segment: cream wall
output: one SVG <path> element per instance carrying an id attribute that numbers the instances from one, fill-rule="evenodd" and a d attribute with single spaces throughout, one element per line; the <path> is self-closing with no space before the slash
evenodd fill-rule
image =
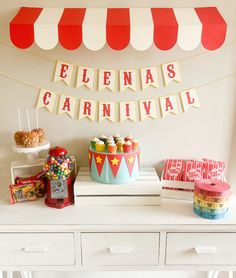
<path id="1" fill-rule="evenodd" d="M 192 7 L 216 5 L 222 13 L 229 24 L 226 46 L 214 52 L 205 51 L 202 47 L 190 52 L 184 52 L 177 47 L 171 51 L 163 52 L 158 50 L 154 47 L 144 52 L 137 52 L 130 47 L 121 52 L 116 52 L 106 47 L 98 52 L 92 52 L 83 47 L 74 51 L 67 51 L 60 47 L 50 51 L 43 51 L 35 46 L 24 51 L 15 48 L 0 44 L 0 152 L 1 194 L 5 193 L 10 180 L 9 173 L 10 160 L 19 159 L 21 156 L 12 152 L 12 135 L 18 129 L 17 112 L 17 107 L 35 107 L 38 95 L 38 90 L 18 83 L 12 79 L 16 79 L 36 87 L 46 88 L 69 95 L 97 100 L 136 100 L 148 98 L 153 98 L 172 93 L 176 94 L 182 90 L 193 87 L 200 87 L 198 91 L 201 108 L 192 110 L 187 113 L 180 112 L 179 116 L 170 116 L 165 119 L 161 119 L 159 114 L 157 120 L 148 120 L 134 124 L 129 122 L 113 124 L 108 122 L 92 123 L 87 120 L 80 121 L 71 119 L 65 115 L 59 116 L 40 109 L 40 126 L 44 128 L 52 145 L 61 145 L 66 147 L 70 153 L 76 154 L 80 165 L 87 165 L 87 144 L 90 137 L 104 133 L 108 134 L 119 133 L 124 134 L 131 133 L 140 140 L 142 147 L 142 163 L 148 165 L 155 165 L 160 170 L 164 159 L 169 157 L 196 158 L 206 157 L 225 160 L 228 167 L 228 178 L 233 186 L 236 182 L 236 175 L 235 171 L 236 161 L 236 153 L 235 88 L 235 75 L 202 88 L 203 85 L 236 72 L 236 46 L 231 44 L 236 41 L 236 2 L 232 0 L 200 0 L 144 1 L 136 0 L 130 1 L 120 0 L 110 1 L 106 0 L 94 1 L 65 0 L 51 1 L 17 0 L 5 1 L 1 0 L 0 11 L 0 41 L 10 44 L 9 39 L 8 23 L 15 14 L 20 6 L 70 7 L 149 7 L 153 6 L 186 7 Z M 98 93 L 80 89 L 71 88 L 62 83 L 52 83 L 55 62 L 58 59 L 90 67 L 103 68 L 136 68 L 160 64 L 170 61 L 179 60 L 183 79 L 182 84 L 173 84 L 166 88 L 162 84 L 159 89 L 150 89 L 144 92 L 111 93 L 107 92 Z M 10 76 L 12 80 L 6 78 L 1 75 Z"/>

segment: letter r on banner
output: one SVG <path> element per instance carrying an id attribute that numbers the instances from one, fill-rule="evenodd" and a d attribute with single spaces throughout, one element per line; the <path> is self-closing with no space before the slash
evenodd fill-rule
<path id="1" fill-rule="evenodd" d="M 54 78 L 54 82 L 61 80 L 62 80 L 69 86 L 70 84 L 73 71 L 73 67 L 75 67 L 71 64 L 65 63 L 66 62 L 57 61 L 55 73 Z"/>
<path id="2" fill-rule="evenodd" d="M 53 92 L 45 89 L 40 89 L 40 91 L 36 108 L 39 108 L 44 107 L 48 109 L 51 113 L 53 111 L 54 105 L 56 98 L 56 93 Z"/>
<path id="3" fill-rule="evenodd" d="M 91 100 L 81 99 L 80 102 L 79 115 L 79 119 L 88 118 L 92 121 L 95 121 L 96 113 L 96 102 Z"/>

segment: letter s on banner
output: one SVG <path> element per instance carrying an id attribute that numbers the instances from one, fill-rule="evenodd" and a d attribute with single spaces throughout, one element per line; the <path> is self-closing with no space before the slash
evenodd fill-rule
<path id="1" fill-rule="evenodd" d="M 40 91 L 36 107 L 37 109 L 40 108 L 44 107 L 48 109 L 51 113 L 53 111 L 54 105 L 56 98 L 56 93 L 53 92 L 45 89 L 40 89 Z"/>

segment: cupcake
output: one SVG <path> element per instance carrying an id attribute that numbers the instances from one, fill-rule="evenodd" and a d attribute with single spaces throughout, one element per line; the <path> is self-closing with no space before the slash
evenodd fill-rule
<path id="1" fill-rule="evenodd" d="M 134 139 L 132 141 L 132 148 L 133 150 L 137 150 L 139 146 L 139 144 L 138 140 Z"/>
<path id="2" fill-rule="evenodd" d="M 39 143 L 41 143 L 45 141 L 45 133 L 43 129 L 41 128 L 36 128 L 38 129 L 33 129 L 32 132 L 34 132 L 38 133 L 39 137 Z"/>
<path id="3" fill-rule="evenodd" d="M 99 140 L 104 142 L 105 145 L 107 142 L 107 137 L 105 135 L 101 135 L 100 137 L 99 135 Z"/>
<path id="4" fill-rule="evenodd" d="M 108 145 L 108 153 L 116 153 L 117 149 L 117 147 L 115 143 L 114 142 L 109 144 Z"/>
<path id="5" fill-rule="evenodd" d="M 135 138 L 131 135 L 128 135 L 123 139 L 126 141 L 131 141 Z"/>
<path id="6" fill-rule="evenodd" d="M 99 141 L 96 142 L 95 147 L 97 152 L 104 152 L 105 150 L 105 143 L 104 142 L 99 140 Z"/>
<path id="7" fill-rule="evenodd" d="M 113 135 L 113 136 L 115 143 L 117 142 L 120 137 L 120 135 L 118 134 L 117 134 Z"/>
<path id="8" fill-rule="evenodd" d="M 124 142 L 125 142 L 123 138 L 119 138 L 117 142 L 116 143 L 117 147 L 117 151 L 122 152 L 123 152 L 123 146 Z"/>
<path id="9" fill-rule="evenodd" d="M 127 153 L 132 152 L 132 145 L 131 141 L 126 141 L 123 145 L 123 149 L 124 153 Z"/>
<path id="10" fill-rule="evenodd" d="M 22 138 L 22 143 L 24 147 L 28 148 L 33 147 L 37 147 L 39 143 L 39 136 L 38 132 L 37 132 L 31 131 L 33 132 L 25 132 Z"/>
<path id="11" fill-rule="evenodd" d="M 100 140 L 96 137 L 94 137 L 90 142 L 91 148 L 94 149 L 96 148 L 96 143 Z"/>

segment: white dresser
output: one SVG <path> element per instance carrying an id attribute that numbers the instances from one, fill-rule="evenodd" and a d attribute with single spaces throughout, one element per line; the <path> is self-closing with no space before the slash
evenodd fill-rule
<path id="1" fill-rule="evenodd" d="M 181 201 L 164 199 L 161 206 L 98 207 L 70 207 L 60 210 L 49 208 L 44 205 L 42 200 L 34 202 L 10 205 L 6 199 L 0 202 L 0 270 L 5 271 L 22 270 L 26 271 L 33 270 L 74 270 L 78 271 L 89 270 L 236 270 L 236 202 L 232 202 L 230 214 L 227 219 L 214 221 L 201 219 L 192 212 L 192 203 L 188 201 Z"/>

